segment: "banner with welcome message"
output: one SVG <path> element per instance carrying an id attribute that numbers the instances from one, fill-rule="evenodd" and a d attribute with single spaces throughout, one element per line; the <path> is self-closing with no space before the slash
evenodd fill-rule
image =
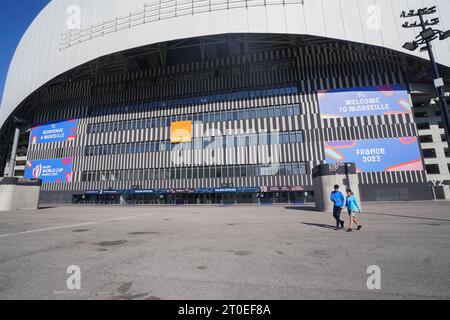
<path id="1" fill-rule="evenodd" d="M 39 144 L 56 142 L 63 141 L 72 141 L 76 140 L 77 134 L 78 119 L 71 119 L 70 120 L 60 121 L 54 122 L 33 127 L 30 136 L 30 145 L 34 145 Z"/>
<path id="2" fill-rule="evenodd" d="M 412 102 L 407 90 L 403 85 L 356 88 L 346 89 L 326 90 L 318 92 L 320 109 L 322 119 L 329 119 L 351 117 L 357 117 L 379 115 L 399 114 L 412 113 Z"/>

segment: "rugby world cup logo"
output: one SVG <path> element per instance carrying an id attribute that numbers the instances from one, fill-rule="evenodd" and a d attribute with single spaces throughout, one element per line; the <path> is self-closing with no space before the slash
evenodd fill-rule
<path id="1" fill-rule="evenodd" d="M 39 179 L 42 173 L 42 164 L 40 164 L 36 166 L 33 170 L 33 178 L 35 179 Z"/>

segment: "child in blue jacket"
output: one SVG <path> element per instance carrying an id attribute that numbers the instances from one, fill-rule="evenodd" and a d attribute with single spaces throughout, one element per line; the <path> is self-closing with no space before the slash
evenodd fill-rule
<path id="1" fill-rule="evenodd" d="M 351 190 L 347 190 L 346 204 L 345 205 L 348 211 L 349 217 L 350 226 L 349 227 L 348 232 L 352 232 L 353 230 L 353 223 L 357 226 L 357 230 L 361 230 L 362 227 L 358 222 L 356 218 L 356 214 L 361 211 L 356 198 Z"/>

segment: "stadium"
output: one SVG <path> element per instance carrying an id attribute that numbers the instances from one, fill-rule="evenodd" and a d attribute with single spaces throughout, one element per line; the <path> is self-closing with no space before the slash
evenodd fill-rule
<path id="1" fill-rule="evenodd" d="M 111 204 L 132 203 L 138 204 L 297 203 L 313 200 L 312 169 L 322 163 L 356 162 L 363 200 L 427 200 L 437 196 L 429 182 L 440 180 L 442 197 L 449 193 L 450 168 L 442 122 L 418 115 L 415 110 L 426 110 L 429 103 L 436 96 L 427 52 L 405 50 L 401 45 L 417 37 L 417 30 L 402 28 L 401 12 L 421 8 L 423 1 L 389 0 L 197 0 L 158 1 L 150 0 L 54 0 L 47 5 L 29 27 L 18 46 L 10 66 L 0 109 L 0 173 L 7 172 L 15 129 L 20 128 L 22 134 L 14 175 L 43 181 L 41 200 L 46 203 Z M 435 55 L 445 82 L 450 83 L 450 39 L 433 42 Z M 437 7 L 437 14 L 442 17 L 440 29 L 450 30 L 450 20 L 442 15 L 450 11 L 449 0 L 424 1 Z M 435 150 L 437 162 L 428 162 L 429 149 Z"/>

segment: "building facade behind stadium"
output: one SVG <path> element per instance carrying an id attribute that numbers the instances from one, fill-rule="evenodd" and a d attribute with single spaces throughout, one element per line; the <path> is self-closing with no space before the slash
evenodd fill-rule
<path id="1" fill-rule="evenodd" d="M 426 54 L 404 52 L 400 45 L 414 38 L 414 31 L 401 29 L 400 12 L 414 8 L 411 1 L 327 1 L 323 0 L 251 1 L 135 1 L 125 4 L 119 0 L 71 1 L 51 1 L 34 21 L 21 41 L 10 68 L 1 108 L 1 173 L 10 157 L 11 140 L 18 119 L 26 123 L 15 175 L 43 179 L 42 201 L 50 203 L 118 203 L 125 201 L 140 203 L 300 202 L 313 199 L 312 168 L 323 163 L 356 162 L 362 198 L 366 200 L 420 200 L 433 198 L 431 184 L 440 184 L 443 198 L 448 191 L 449 167 L 442 123 L 415 119 L 435 95 Z M 437 43 L 435 49 L 445 80 L 449 78 L 450 44 L 448 40 Z M 443 171 L 434 180 L 428 153 L 422 152 L 424 144 L 442 152 Z M 440 13 L 449 12 L 450 4 L 444 0 L 436 2 Z"/>

